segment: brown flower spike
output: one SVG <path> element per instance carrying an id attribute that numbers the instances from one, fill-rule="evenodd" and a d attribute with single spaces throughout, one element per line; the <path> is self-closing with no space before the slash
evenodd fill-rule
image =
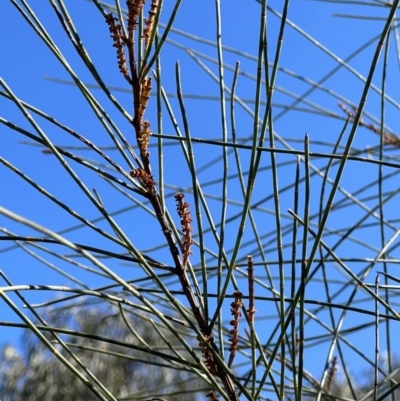
<path id="1" fill-rule="evenodd" d="M 242 299 L 243 295 L 240 291 L 235 291 L 233 295 L 235 299 L 231 304 L 231 315 L 233 315 L 233 319 L 229 324 L 234 327 L 229 333 L 233 336 L 229 340 L 231 343 L 230 350 L 229 348 L 230 354 L 228 363 L 228 367 L 231 367 L 236 354 L 237 347 L 239 340 L 238 330 L 239 324 L 239 319 L 241 316 L 241 312 L 240 310 L 243 306 L 241 299 Z"/>
<path id="2" fill-rule="evenodd" d="M 186 266 L 189 258 L 189 255 L 193 253 L 190 250 L 192 242 L 192 237 L 191 233 L 192 229 L 191 224 L 192 220 L 190 216 L 189 205 L 188 203 L 183 201 L 184 197 L 184 193 L 178 193 L 175 195 L 175 199 L 177 202 L 177 212 L 181 219 L 182 230 L 184 234 L 182 238 L 182 244 L 183 264 L 184 268 Z"/>
<path id="3" fill-rule="evenodd" d="M 218 369 L 216 361 L 215 361 L 213 356 L 206 344 L 199 338 L 198 337 L 199 344 L 201 348 L 202 355 L 205 362 L 205 364 L 208 368 L 209 372 L 214 375 L 218 375 Z M 209 336 L 204 336 L 206 340 L 207 343 L 212 344 L 213 344 L 213 339 L 212 335 L 207 335 Z"/>
<path id="4" fill-rule="evenodd" d="M 144 78 L 141 85 L 140 106 L 138 112 L 138 121 L 142 122 L 143 117 L 144 115 L 147 104 L 150 98 L 150 92 L 152 88 L 152 82 L 150 77 L 148 78 Z"/>
<path id="5" fill-rule="evenodd" d="M 129 172 L 131 177 L 139 179 L 143 184 L 149 191 L 150 192 L 154 192 L 155 190 L 155 181 L 154 181 L 152 176 L 150 176 L 147 172 L 142 169 L 134 169 Z"/>
<path id="6" fill-rule="evenodd" d="M 127 0 L 128 14 L 128 39 L 129 43 L 133 43 L 134 31 L 136 29 L 137 25 L 137 19 L 145 3 L 145 0 Z"/>
<path id="7" fill-rule="evenodd" d="M 116 23 L 117 20 L 111 13 L 106 16 L 106 21 L 109 26 L 109 30 L 114 43 L 112 47 L 116 47 L 117 51 L 117 55 L 119 68 L 121 72 L 127 81 L 131 84 L 131 79 L 129 75 L 129 72 L 126 65 L 126 61 L 125 52 L 123 48 L 125 44 L 125 40 L 126 38 L 122 35 L 121 30 L 121 25 Z"/>
<path id="8" fill-rule="evenodd" d="M 148 148 L 149 138 L 152 134 L 151 130 L 149 128 L 151 123 L 147 121 L 143 121 L 139 136 L 137 140 L 139 145 L 140 151 L 142 157 L 148 157 L 149 155 L 147 151 Z"/>
<path id="9" fill-rule="evenodd" d="M 158 7 L 158 0 L 153 0 L 151 6 L 151 8 L 149 12 L 149 18 L 145 20 L 146 26 L 144 30 L 143 36 L 145 40 L 145 47 L 147 50 L 147 48 L 149 44 L 153 29 L 154 25 L 155 16 L 157 15 L 156 11 Z"/>

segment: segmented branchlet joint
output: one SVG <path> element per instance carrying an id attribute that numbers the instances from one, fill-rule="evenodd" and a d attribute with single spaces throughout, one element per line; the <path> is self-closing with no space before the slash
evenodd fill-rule
<path id="1" fill-rule="evenodd" d="M 295 345 L 294 343 L 295 349 L 295 355 L 298 356 L 299 352 L 299 348 L 300 338 L 298 332 L 296 332 L 295 341 Z"/>
<path id="2" fill-rule="evenodd" d="M 149 18 L 145 20 L 146 27 L 144 30 L 143 35 L 145 42 L 145 47 L 147 50 L 148 44 L 149 46 L 151 36 L 154 28 L 154 25 L 155 17 L 157 13 L 158 4 L 158 0 L 152 0 L 151 8 L 150 9 L 149 14 Z"/>
<path id="3" fill-rule="evenodd" d="M 213 391 L 210 391 L 206 396 L 206 398 L 210 398 L 211 400 L 212 401 L 218 401 L 218 400 Z"/>
<path id="4" fill-rule="evenodd" d="M 204 341 L 199 338 L 198 339 L 204 361 L 210 373 L 214 375 L 218 375 L 218 371 L 217 364 L 211 352 L 205 343 Z M 205 338 L 207 343 L 212 344 L 213 340 L 213 336 L 211 335 L 206 335 L 204 336 Z"/>
<path id="5" fill-rule="evenodd" d="M 128 16 L 127 23 L 128 21 L 128 39 L 130 43 L 133 43 L 134 31 L 136 29 L 137 25 L 137 19 L 145 3 L 145 0 L 127 0 Z"/>
<path id="6" fill-rule="evenodd" d="M 129 72 L 126 65 L 126 61 L 125 52 L 123 48 L 126 39 L 122 33 L 120 24 L 116 23 L 117 19 L 111 13 L 106 16 L 106 21 L 109 26 L 109 30 L 111 34 L 111 38 L 113 39 L 113 45 L 117 50 L 117 54 L 118 64 L 120 71 L 127 80 L 131 83 L 131 80 L 129 76 Z"/>
<path id="7" fill-rule="evenodd" d="M 180 192 L 175 195 L 175 199 L 177 203 L 177 212 L 181 219 L 182 230 L 184 234 L 181 240 L 182 244 L 182 249 L 183 261 L 182 263 L 184 267 L 186 266 L 190 255 L 192 254 L 191 249 L 192 241 L 192 237 L 191 233 L 193 229 L 191 226 L 192 220 L 190 214 L 189 208 L 189 204 L 183 201 L 184 197 L 183 193 Z"/>
<path id="8" fill-rule="evenodd" d="M 134 169 L 129 172 L 130 176 L 137 179 L 147 188 L 149 192 L 153 193 L 155 190 L 155 181 L 154 181 L 152 176 L 148 174 L 145 170 L 138 168 L 140 169 Z"/>
<path id="9" fill-rule="evenodd" d="M 233 292 L 234 300 L 231 304 L 231 315 L 233 316 L 233 320 L 231 320 L 230 325 L 234 327 L 229 333 L 233 336 L 228 340 L 232 343 L 229 349 L 230 353 L 228 364 L 228 367 L 232 367 L 231 366 L 235 357 L 238 344 L 239 340 L 239 320 L 241 316 L 241 312 L 240 310 L 243 306 L 242 300 L 243 294 L 239 291 Z"/>
<path id="10" fill-rule="evenodd" d="M 337 358 L 336 356 L 332 359 L 330 368 L 328 370 L 327 380 L 327 384 L 326 388 L 328 393 L 330 392 L 331 386 L 334 380 L 335 374 L 335 373 L 337 370 Z"/>

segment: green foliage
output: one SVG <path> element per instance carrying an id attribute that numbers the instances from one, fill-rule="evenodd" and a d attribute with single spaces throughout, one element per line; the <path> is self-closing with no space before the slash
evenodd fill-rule
<path id="1" fill-rule="evenodd" d="M 11 79 L 0 78 L 2 103 L 7 117 L 0 116 L 6 143 L 0 148 L 2 172 L 11 182 L 0 208 L 5 224 L 0 238 L 5 265 L 0 294 L 4 309 L 12 312 L 1 325 L 25 328 L 24 348 L 3 347 L 2 399 L 63 399 L 58 397 L 110 400 L 163 397 L 188 400 L 198 390 L 213 401 L 333 399 L 394 399 L 398 389 L 396 355 L 398 323 L 398 272 L 399 138 L 390 126 L 397 122 L 400 103 L 397 99 L 399 44 L 396 15 L 399 2 L 283 2 L 276 7 L 265 1 L 194 2 L 129 0 L 127 4 L 114 3 L 50 0 L 49 4 L 11 0 L 13 39 L 4 46 L 20 46 L 25 55 L 34 48 L 30 61 L 55 72 L 49 83 L 33 79 L 25 63 L 7 63 Z M 351 23 L 328 23 L 322 11 L 341 5 L 377 12 L 371 19 L 380 22 L 370 39 L 363 23 L 369 18 L 351 16 Z M 377 377 L 363 388 L 353 374 L 354 364 Z M 29 138 L 28 146 L 17 145 L 8 138 Z M 57 300 L 48 301 L 43 291 L 58 292 Z M 387 365 L 378 364 L 381 350 L 388 355 Z M 41 308 L 49 305 L 54 308 L 45 316 Z M 94 335 L 105 336 L 113 341 L 104 341 Z"/>

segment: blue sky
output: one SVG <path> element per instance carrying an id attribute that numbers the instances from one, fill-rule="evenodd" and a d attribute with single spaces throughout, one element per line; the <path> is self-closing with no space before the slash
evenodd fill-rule
<path id="1" fill-rule="evenodd" d="M 364 20 L 332 15 L 337 13 L 379 17 L 387 16 L 388 8 L 312 1 L 294 1 L 290 4 L 286 29 L 276 82 L 273 111 L 275 132 L 295 149 L 302 150 L 305 133 L 309 134 L 312 151 L 330 153 L 344 123 L 344 114 L 337 105 L 339 98 L 358 104 L 376 45 L 376 40 L 324 83 L 325 90 L 318 90 L 306 97 L 311 103 L 298 105 L 312 112 L 294 111 L 279 115 L 293 100 L 288 91 L 299 96 L 311 86 L 300 77 L 316 82 L 368 41 L 380 34 L 385 20 Z M 111 140 L 76 87 L 53 82 L 45 77 L 71 81 L 70 76 L 21 17 L 10 1 L 2 6 L 2 33 L 0 75 L 17 96 L 64 123 L 99 146 L 112 146 Z M 1 124 L 0 131 L 2 141 L 0 156 L 13 164 L 87 219 L 98 218 L 98 213 L 52 156 L 43 154 L 40 149 L 20 142 L 29 140 Z M 254 99 L 255 82 L 249 76 L 256 76 L 256 62 L 245 55 L 258 56 L 259 2 L 222 1 L 222 43 L 243 53 L 224 52 L 224 62 L 233 67 L 240 60 L 242 73 L 237 82 L 237 95 L 243 99 Z M 336 200 L 345 206 L 333 212 L 326 226 L 331 230 L 346 231 L 376 205 L 378 169 L 376 164 L 348 162 Z M 105 20 L 89 1 L 67 1 L 66 5 L 90 55 L 107 85 L 126 89 L 127 85 L 119 71 Z M 2 186 L 0 205 L 58 232 L 78 224 L 72 218 L 2 165 L 0 171 Z M 171 96 L 176 93 L 175 64 L 179 60 L 184 94 L 219 97 L 219 86 L 184 50 L 169 42 L 164 47 L 161 60 L 163 88 L 171 95 L 170 100 L 180 128 L 183 132 L 182 118 L 177 100 Z M 23 251 L 15 249 L 4 252 L 11 244 L 3 242 L 0 246 L 0 267 L 15 284 L 73 285 L 71 281 L 46 267 Z M 264 235 L 267 260 L 277 260 L 273 234 L 275 222 L 269 154 L 264 153 L 254 195 L 254 202 L 266 198 L 254 212 L 260 234 Z M 214 220 L 219 219 L 221 203 L 213 198 L 221 195 L 222 148 L 196 144 L 194 148 L 197 168 L 214 163 L 199 174 Z M 176 29 L 215 42 L 215 3 L 208 0 L 203 2 L 183 1 L 174 25 Z M 221 122 L 219 101 L 187 97 L 186 105 L 192 138 L 221 139 Z M 84 83 L 95 84 L 94 79 L 77 56 L 48 3 L 39 1 L 34 9 L 72 67 Z M 381 246 L 377 215 L 367 218 L 364 226 L 354 231 L 354 241 L 346 241 L 337 252 L 341 258 L 375 258 Z M 146 213 L 133 209 L 115 218 L 139 249 L 146 250 L 152 245 L 164 243 L 162 236 Z M 385 122 L 388 131 L 396 133 L 398 121 L 399 65 L 394 34 L 391 34 L 388 58 L 385 110 Z M 180 147 L 174 144 L 165 147 L 164 161 L 166 192 L 171 195 L 179 188 L 191 188 L 191 182 Z M 111 212 L 134 206 L 132 201 L 115 190 L 93 173 L 71 162 L 77 172 L 90 189 L 97 188 L 107 210 Z M 65 236 L 70 240 L 119 252 L 124 251 L 85 228 L 68 232 Z M 134 142 L 134 135 L 128 122 L 98 89 L 92 91 L 130 142 Z M 362 157 L 379 159 L 379 152 L 367 153 L 366 148 L 379 146 L 379 137 L 365 128 L 359 128 L 352 148 L 362 150 Z M 384 206 L 386 241 L 391 237 L 398 227 L 398 196 L 394 195 Z M 169 39 L 216 59 L 216 48 L 173 31 Z M 0 117 L 33 131 L 15 105 L 0 97 Z M 238 138 L 250 137 L 253 127 L 253 118 L 246 110 L 236 105 L 236 129 Z M 291 163 L 279 169 L 279 188 L 294 183 L 295 156 L 279 154 L 276 161 Z M 77 141 L 44 120 L 37 120 L 56 145 L 81 146 Z M 231 179 L 228 190 L 228 216 L 236 216 L 243 199 L 237 179 Z M 280 20 L 273 12 L 268 11 L 268 53 L 271 61 L 274 57 Z M 379 121 L 381 114 L 381 96 L 371 89 L 365 111 Z M 322 179 L 317 175 L 312 178 L 311 214 L 318 212 Z M 291 222 L 286 210 L 293 207 L 293 188 L 280 196 L 282 220 L 285 225 Z M 34 231 L 0 216 L 0 226 L 20 235 L 37 235 Z M 239 261 L 244 262 L 247 252 L 257 252 L 248 221 Z M 398 188 L 397 167 L 384 167 L 383 174 L 394 174 L 383 183 L 386 194 Z M 355 340 L 363 352 L 372 354 L 373 332 L 365 329 L 365 334 Z M 45 257 L 80 279 L 87 280 L 89 275 L 50 256 Z M 134 269 L 115 261 L 107 261 L 113 269 L 127 279 L 137 274 Z M 229 255 L 239 226 L 237 218 L 227 227 L 226 248 Z M 15 341 L 20 332 L 16 329 L 0 328 L 0 342 Z M 133 101 L 129 93 L 114 91 L 114 95 L 130 114 Z M 325 301 L 320 281 L 310 284 L 309 297 Z M 33 291 L 25 294 L 30 302 L 48 299 L 57 295 Z M 156 133 L 156 101 L 151 98 L 147 114 Z M 163 133 L 176 135 L 164 107 L 163 112 Z M 384 158 L 397 164 L 398 150 L 386 146 Z M 206 234 L 210 265 L 214 264 L 210 255 L 218 249 L 211 235 Z M 353 192 L 361 188 L 360 204 L 346 200 L 346 191 Z M 167 23 L 173 2 L 165 1 L 161 21 Z M 16 315 L 3 306 L 1 320 L 17 321 Z M 381 88 L 383 65 L 381 59 L 373 83 Z M 77 147 L 76 154 L 103 163 L 99 157 Z M 328 266 L 330 278 L 344 280 L 332 263 Z M 228 66 L 225 70 L 225 84 L 231 88 L 233 75 Z M 290 234 L 284 237 L 285 257 L 290 258 Z M 326 242 L 332 246 L 341 235 L 326 233 Z M 268 5 L 278 13 L 282 12 L 283 2 L 273 1 Z M 164 249 L 153 252 L 167 263 L 172 263 Z M 244 171 L 248 169 L 248 152 L 243 151 L 240 156 Z M 313 158 L 312 163 L 319 168 L 326 166 L 328 159 Z M 314 103 L 332 113 L 334 117 L 318 114 Z M 155 172 L 158 164 L 156 147 L 150 151 Z M 109 281 L 96 277 L 89 285 L 94 288 Z M 355 320 L 345 320 L 344 327 L 350 327 L 364 319 L 356 316 Z M 309 337 L 319 332 L 321 326 L 310 324 Z M 209 60 L 202 61 L 217 75 L 217 66 Z M 396 276 L 397 264 L 392 260 L 388 270 Z M 230 156 L 230 174 L 235 174 L 235 159 Z M 112 149 L 109 154 L 120 163 L 124 160 Z M 357 274 L 366 266 L 348 264 Z M 325 353 L 314 372 L 317 376 L 325 360 Z M 265 311 L 260 307 L 260 316 L 273 314 L 276 310 Z M 326 352 L 325 346 L 312 348 L 313 358 L 320 349 Z M 170 195 L 166 204 L 174 210 L 174 201 Z M 192 262 L 199 263 L 199 252 L 194 252 Z M 398 252 L 395 248 L 389 256 L 395 261 Z M 339 302 L 346 302 L 348 294 L 345 290 Z M 104 222 L 98 222 L 99 227 L 110 230 Z M 364 304 L 367 309 L 374 307 L 370 300 Z M 373 273 L 366 281 L 372 283 L 376 277 Z M 233 128 L 228 122 L 228 138 Z M 354 370 L 362 365 L 354 360 Z M 249 101 L 248 106 L 252 111 L 255 105 Z M 366 296 L 361 293 L 357 297 L 362 301 Z M 335 178 L 335 166 L 329 176 Z M 270 267 L 276 277 L 278 269 Z M 372 271 L 382 270 L 378 264 Z M 286 148 L 278 141 L 277 148 Z"/>

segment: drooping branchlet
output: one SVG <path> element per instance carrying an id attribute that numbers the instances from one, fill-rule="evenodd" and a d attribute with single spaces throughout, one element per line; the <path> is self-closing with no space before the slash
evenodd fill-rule
<path id="1" fill-rule="evenodd" d="M 175 195 L 175 199 L 177 203 L 177 212 L 181 219 L 181 224 L 184 235 L 182 238 L 182 242 L 183 266 L 185 267 L 188 261 L 190 253 L 191 255 L 192 253 L 190 249 L 192 242 L 192 237 L 191 232 L 193 229 L 191 226 L 192 220 L 190 214 L 189 208 L 189 204 L 183 201 L 184 197 L 184 194 L 180 192 Z"/>
<path id="2" fill-rule="evenodd" d="M 243 294 L 239 291 L 235 291 L 233 295 L 235 299 L 231 304 L 231 315 L 233 315 L 233 320 L 231 320 L 230 325 L 234 327 L 229 333 L 233 336 L 228 340 L 232 343 L 229 349 L 230 353 L 228 364 L 228 367 L 231 367 L 236 354 L 237 347 L 239 340 L 238 330 L 239 324 L 239 318 L 241 317 L 241 313 L 240 309 L 243 307 L 242 300 Z"/>
<path id="3" fill-rule="evenodd" d="M 121 31 L 121 25 L 115 22 L 119 20 L 117 20 L 111 13 L 106 16 L 106 21 L 109 26 L 109 30 L 111 34 L 111 38 L 113 39 L 113 47 L 117 48 L 117 53 L 118 65 L 121 72 L 127 81 L 131 84 L 131 79 L 129 75 L 129 72 L 126 65 L 126 61 L 125 52 L 123 48 L 126 39 L 123 35 Z"/>

